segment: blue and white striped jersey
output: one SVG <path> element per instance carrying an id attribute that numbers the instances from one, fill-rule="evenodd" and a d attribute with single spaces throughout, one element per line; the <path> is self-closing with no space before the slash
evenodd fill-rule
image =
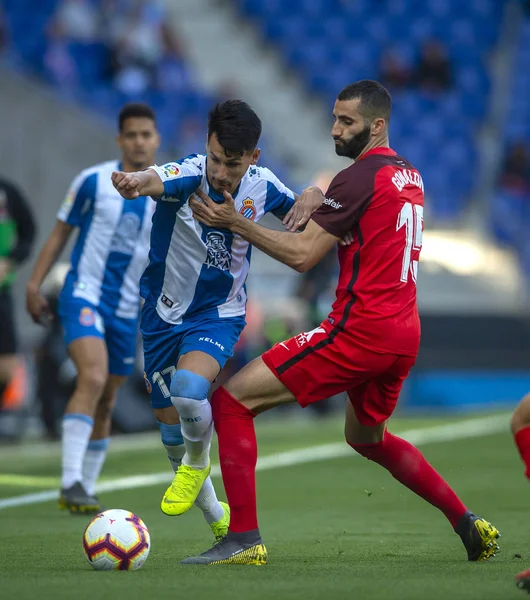
<path id="1" fill-rule="evenodd" d="M 152 167 L 164 182 L 164 193 L 157 203 L 151 236 L 150 261 L 141 281 L 141 296 L 155 307 L 159 316 L 168 323 L 179 324 L 184 320 L 199 314 L 204 318 L 233 317 L 245 314 L 246 297 L 245 282 L 250 267 L 251 247 L 247 241 L 227 230 L 218 230 L 202 225 L 194 218 L 188 202 L 189 196 L 199 188 L 220 203 L 225 199 L 209 186 L 206 175 L 206 155 L 192 155 L 180 161 Z M 269 211 L 280 217 L 287 213 L 293 205 L 295 196 L 269 169 L 251 165 L 233 196 L 237 209 L 248 218 L 258 221 Z"/>
<path id="2" fill-rule="evenodd" d="M 62 294 L 84 299 L 99 308 L 108 316 L 115 315 L 122 318 L 137 318 L 140 304 L 139 281 L 147 263 L 152 218 L 156 204 L 148 197 L 140 197 L 134 200 L 124 200 L 113 186 L 111 180 L 112 172 L 121 168 L 119 161 L 109 161 L 84 170 L 75 178 L 57 215 L 58 219 L 80 229 L 71 257 L 71 265 Z"/>

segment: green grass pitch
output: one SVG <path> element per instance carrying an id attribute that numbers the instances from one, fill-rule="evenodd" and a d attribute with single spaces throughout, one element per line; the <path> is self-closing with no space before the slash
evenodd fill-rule
<path id="1" fill-rule="evenodd" d="M 468 563 L 460 540 L 451 530 L 443 515 L 394 481 L 385 470 L 360 458 L 339 458 L 258 472 L 258 493 L 261 531 L 269 552 L 269 564 L 264 567 L 194 567 L 178 565 L 180 559 L 207 549 L 212 543 L 210 531 L 197 509 L 181 517 L 166 517 L 158 508 L 165 484 L 101 494 L 106 506 L 134 511 L 145 521 L 151 533 L 152 551 L 144 568 L 136 572 L 94 572 L 83 557 L 81 536 L 88 519 L 60 512 L 52 502 L 0 510 L 0 598 L 19 600 L 47 598 L 59 600 L 161 599 L 220 600 L 252 597 L 267 600 L 337 600 L 507 600 L 526 597 L 513 585 L 514 574 L 530 566 L 530 489 L 506 424 L 506 432 L 425 445 L 423 452 L 473 511 L 491 521 L 501 530 L 501 554 L 486 564 Z M 54 487 L 58 473 L 58 452 L 36 445 L 0 451 L 0 499 Z M 297 448 L 308 448 L 342 440 L 341 421 L 334 419 L 323 422 L 266 421 L 257 428 L 261 455 Z M 104 473 L 105 479 L 158 472 L 169 469 L 162 447 L 157 447 L 154 433 L 152 441 L 138 447 L 116 448 L 109 457 Z M 392 432 L 459 421 L 455 419 L 394 419 Z M 214 478 L 221 496 L 221 479 Z"/>

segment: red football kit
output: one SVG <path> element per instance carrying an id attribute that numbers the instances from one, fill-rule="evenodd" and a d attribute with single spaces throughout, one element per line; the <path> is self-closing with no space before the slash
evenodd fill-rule
<path id="1" fill-rule="evenodd" d="M 276 345 L 262 356 L 266 364 L 303 406 L 346 390 L 359 422 L 366 426 L 378 426 L 392 415 L 403 383 L 416 359 L 420 337 L 420 326 L 416 303 L 416 282 L 423 227 L 423 182 L 418 172 L 404 159 L 390 149 L 381 147 L 368 152 L 333 180 L 322 206 L 312 217 L 318 225 L 339 239 L 350 231 L 354 237 L 353 245 L 339 248 L 340 271 L 336 300 L 328 319 L 315 329 Z M 247 564 L 262 564 L 266 560 L 259 532 L 256 505 L 255 469 L 257 461 L 257 445 L 253 420 L 256 415 L 222 386 L 212 396 L 212 410 L 219 441 L 219 452 L 224 484 L 231 510 L 229 536 L 232 546 L 228 562 L 244 562 L 247 552 Z M 348 430 L 347 441 L 357 453 L 389 470 L 394 478 L 425 500 L 442 511 L 463 542 L 470 561 L 485 560 L 496 553 L 498 532 L 494 526 L 470 512 L 451 488 L 413 445 L 386 430 L 371 442 L 361 442 Z M 255 545 L 246 550 L 242 540 Z M 218 552 L 214 546 L 212 557 L 217 560 Z"/>
<path id="2" fill-rule="evenodd" d="M 351 245 L 339 247 L 340 272 L 335 301 L 329 316 L 319 327 L 276 345 L 262 356 L 265 363 L 293 394 L 303 407 L 346 390 L 359 420 L 365 426 L 376 425 L 389 418 L 394 410 L 403 383 L 415 362 L 420 342 L 420 324 L 416 299 L 416 282 L 422 241 L 424 196 L 423 181 L 417 170 L 407 161 L 390 148 L 378 147 L 366 153 L 352 165 L 339 173 L 331 183 L 322 206 L 313 214 L 313 220 L 326 231 L 341 239 L 350 231 L 355 239 Z"/>

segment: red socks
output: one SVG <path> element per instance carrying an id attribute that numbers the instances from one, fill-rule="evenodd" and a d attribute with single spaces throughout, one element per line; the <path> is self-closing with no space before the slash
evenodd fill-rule
<path id="1" fill-rule="evenodd" d="M 221 387 L 213 394 L 211 402 L 215 427 L 218 435 L 220 463 L 226 492 L 231 511 L 230 530 L 235 533 L 250 531 L 258 528 L 256 497 L 255 471 L 257 460 L 257 445 L 253 420 L 255 415 Z M 386 432 L 382 442 L 374 444 L 360 444 L 351 446 L 360 454 L 386 468 L 392 476 L 415 493 L 442 511 L 454 529 L 467 509 L 451 488 L 415 447 L 405 440 Z M 516 440 L 527 467 L 530 463 L 530 427 L 517 434 Z M 520 434 L 524 440 L 524 453 L 519 440 Z"/>
<path id="2" fill-rule="evenodd" d="M 530 480 L 530 425 L 518 431 L 514 436 L 514 439 L 518 449 L 521 457 L 525 465 L 525 476 Z"/>
<path id="3" fill-rule="evenodd" d="M 393 477 L 412 491 L 442 511 L 454 529 L 467 509 L 451 488 L 427 461 L 418 449 L 405 440 L 391 434 L 387 431 L 382 442 L 374 444 L 363 444 L 351 445 L 359 454 L 379 464 L 387 469 Z M 530 443 L 527 448 L 530 450 Z"/>
<path id="4" fill-rule="evenodd" d="M 213 417 L 218 437 L 220 462 L 226 494 L 231 511 L 230 530 L 235 533 L 250 531 L 258 528 L 256 497 L 255 471 L 257 460 L 257 444 L 253 420 L 256 416 L 222 387 L 219 387 L 213 395 L 211 401 Z"/>

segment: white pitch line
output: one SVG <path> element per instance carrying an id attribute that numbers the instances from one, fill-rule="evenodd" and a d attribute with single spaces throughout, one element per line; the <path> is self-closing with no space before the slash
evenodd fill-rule
<path id="1" fill-rule="evenodd" d="M 486 417 L 470 419 L 453 423 L 426 428 L 414 429 L 398 433 L 401 437 L 416 445 L 422 445 L 447 442 L 490 435 L 504 431 L 508 432 L 508 420 L 505 414 Z M 258 460 L 257 471 L 263 471 L 349 456 L 358 456 L 345 442 L 327 444 L 281 452 L 262 457 Z M 101 483 L 97 488 L 98 492 L 107 492 L 153 486 L 164 483 L 168 483 L 171 479 L 171 473 L 166 471 L 157 473 L 124 477 Z M 43 492 L 21 495 L 0 500 L 0 510 L 12 507 L 43 503 L 58 498 L 58 490 L 48 490 Z M 211 472 L 212 477 L 221 475 L 219 465 L 214 465 Z"/>

